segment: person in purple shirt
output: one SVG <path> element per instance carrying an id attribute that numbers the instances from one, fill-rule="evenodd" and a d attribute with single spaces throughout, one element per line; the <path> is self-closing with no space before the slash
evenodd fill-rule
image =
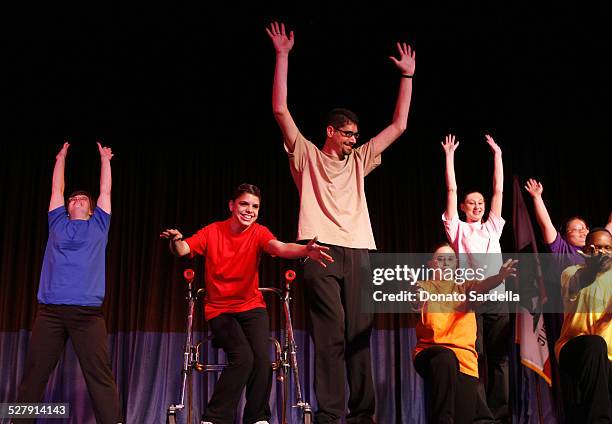
<path id="1" fill-rule="evenodd" d="M 111 188 L 112 182 L 110 161 L 113 156 L 111 149 L 97 143 L 101 161 L 100 194 L 94 207 L 91 195 L 85 191 L 75 191 L 69 197 L 66 204 L 64 198 L 64 172 L 66 156 L 70 145 L 66 142 L 57 155 L 53 173 L 51 198 L 48 212 L 49 234 L 44 256 L 38 293 L 38 306 L 30 340 L 24 370 L 24 375 L 18 391 L 18 402 L 38 403 L 42 401 L 47 381 L 65 347 L 66 342 L 70 337 L 82 369 L 94 409 L 97 423 L 109 424 L 121 421 L 121 416 L 117 386 L 111 370 L 108 352 L 106 327 L 101 308 L 105 292 L 105 254 L 111 215 Z"/>
<path id="2" fill-rule="evenodd" d="M 559 273 L 569 266 L 584 263 L 584 258 L 577 252 L 585 246 L 585 240 L 589 230 L 588 226 L 585 220 L 580 217 L 576 216 L 567 219 L 562 227 L 563 235 L 560 234 L 554 226 L 548 212 L 542 197 L 543 189 L 543 185 L 534 179 L 530 179 L 526 182 L 525 189 L 531 195 L 533 200 L 536 219 L 541 230 L 544 242 L 551 253 L 555 254 L 555 260 L 557 264 Z"/>

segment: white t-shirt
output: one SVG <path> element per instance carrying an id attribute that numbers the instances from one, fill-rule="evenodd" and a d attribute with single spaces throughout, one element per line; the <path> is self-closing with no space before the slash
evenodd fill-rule
<path id="1" fill-rule="evenodd" d="M 483 267 L 485 278 L 497 274 L 503 263 L 501 252 L 500 239 L 505 222 L 503 218 L 497 216 L 491 211 L 486 222 L 481 222 L 468 223 L 460 220 L 457 213 L 452 220 L 447 220 L 445 212 L 442 216 L 442 220 L 444 224 L 447 237 L 452 246 L 458 254 L 467 256 L 468 264 L 460 264 L 460 266 L 474 268 Z M 503 283 L 493 290 L 503 293 L 506 289 Z"/>

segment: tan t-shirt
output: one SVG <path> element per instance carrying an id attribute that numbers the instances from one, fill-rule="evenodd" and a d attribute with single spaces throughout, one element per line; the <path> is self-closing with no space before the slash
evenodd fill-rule
<path id="1" fill-rule="evenodd" d="M 285 148 L 289 156 L 290 168 L 300 196 L 300 207 L 297 240 L 313 239 L 316 235 L 321 242 L 345 247 L 374 249 L 376 248 L 370 221 L 364 189 L 364 177 L 381 163 L 381 155 L 373 156 L 370 141 L 354 149 L 352 153 L 343 160 L 334 159 L 324 153 L 299 132 L 292 152 L 285 142 Z"/>
<path id="2" fill-rule="evenodd" d="M 593 283 L 579 291 L 575 299 L 571 299 L 569 295 L 569 283 L 571 278 L 583 265 L 575 265 L 565 269 L 561 276 L 561 284 L 564 307 L 564 319 L 560 336 L 555 345 L 555 352 L 557 359 L 563 346 L 573 338 L 583 335 L 599 335 L 606 341 L 608 350 L 608 359 L 612 362 L 612 269 L 598 275 Z"/>

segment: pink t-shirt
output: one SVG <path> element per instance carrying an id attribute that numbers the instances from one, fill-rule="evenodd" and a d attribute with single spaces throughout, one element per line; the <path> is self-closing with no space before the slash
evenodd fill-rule
<path id="1" fill-rule="evenodd" d="M 468 223 L 460 220 L 457 213 L 453 219 L 447 220 L 445 212 L 442 216 L 442 220 L 444 224 L 447 237 L 449 241 L 457 253 L 467 255 L 468 267 L 473 268 L 480 267 L 484 268 L 484 273 L 485 277 L 496 275 L 503 263 L 501 252 L 500 239 L 505 222 L 503 218 L 497 216 L 491 211 L 485 223 L 481 221 L 472 223 Z M 494 290 L 501 292 L 505 291 L 503 283 Z M 459 266 L 466 266 L 465 263 Z"/>

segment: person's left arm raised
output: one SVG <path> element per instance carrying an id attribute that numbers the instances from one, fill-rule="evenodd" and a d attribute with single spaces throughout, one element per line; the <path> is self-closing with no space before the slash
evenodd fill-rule
<path id="1" fill-rule="evenodd" d="M 397 47 L 399 55 L 399 59 L 392 56 L 389 57 L 401 72 L 401 80 L 393 118 L 390 124 L 371 140 L 372 146 L 372 151 L 374 156 L 378 156 L 396 140 L 400 137 L 407 127 L 407 123 L 411 100 L 413 81 L 413 77 L 415 70 L 415 53 L 408 44 L 398 42 Z"/>

